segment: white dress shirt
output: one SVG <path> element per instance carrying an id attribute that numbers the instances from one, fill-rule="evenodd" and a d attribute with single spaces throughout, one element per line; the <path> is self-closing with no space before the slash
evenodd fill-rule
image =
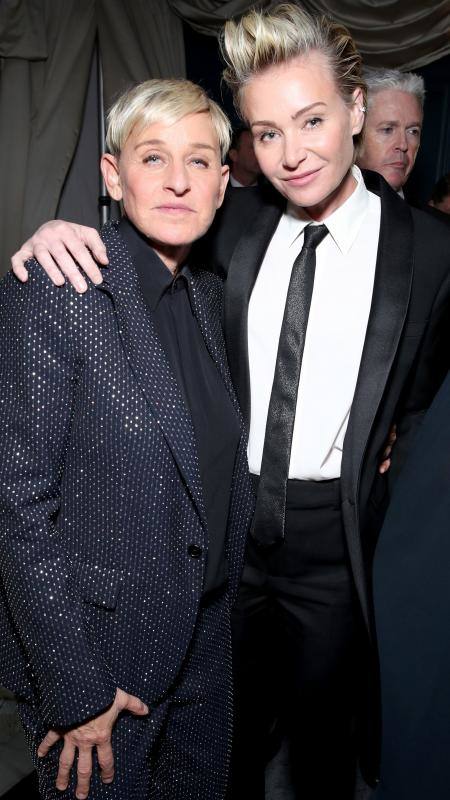
<path id="1" fill-rule="evenodd" d="M 356 384 L 372 298 L 379 235 L 381 210 L 379 198 L 367 190 L 359 168 L 352 167 L 356 185 L 350 197 L 323 222 L 330 232 L 317 248 L 315 280 L 306 336 L 298 393 L 289 472 L 289 478 L 308 480 L 322 480 L 340 477 L 343 444 Z M 303 232 L 310 219 L 299 219 L 300 210 L 288 204 L 266 252 L 249 302 L 248 323 L 248 340 L 251 398 L 251 414 L 248 452 L 250 471 L 257 475 L 260 471 L 268 409 L 275 368 L 278 344 L 292 266 L 303 245 Z"/>

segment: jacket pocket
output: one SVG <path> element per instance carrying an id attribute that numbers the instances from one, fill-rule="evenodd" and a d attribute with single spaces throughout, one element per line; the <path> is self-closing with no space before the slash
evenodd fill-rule
<path id="1" fill-rule="evenodd" d="M 69 576 L 69 587 L 70 591 L 87 603 L 111 610 L 116 608 L 118 598 L 122 589 L 123 577 L 123 570 L 118 568 L 106 568 L 100 565 L 78 561 L 73 561 Z"/>

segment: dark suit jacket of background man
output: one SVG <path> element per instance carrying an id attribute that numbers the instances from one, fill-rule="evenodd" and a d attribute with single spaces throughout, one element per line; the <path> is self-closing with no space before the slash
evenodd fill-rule
<path id="1" fill-rule="evenodd" d="M 371 639 L 375 640 L 370 580 L 373 552 L 388 500 L 388 484 L 395 479 L 411 438 L 440 385 L 448 368 L 450 319 L 450 236 L 448 229 L 430 215 L 409 207 L 377 173 L 366 172 L 364 176 L 367 188 L 381 196 L 381 222 L 375 280 L 370 315 L 353 403 L 344 445 L 341 476 L 343 517 L 352 569 L 364 619 Z M 269 186 L 262 190 L 239 190 L 232 198 L 227 210 L 226 229 L 221 227 L 210 251 L 215 259 L 215 269 L 227 275 L 225 295 L 225 330 L 230 368 L 244 417 L 249 421 L 250 401 L 247 331 L 248 302 L 266 250 L 285 206 L 284 199 Z M 398 428 L 392 467 L 387 476 L 377 473 L 388 432 L 395 421 Z M 365 767 L 367 777 L 377 772 L 376 763 Z M 374 685 L 368 695 L 374 697 L 376 689 Z M 368 748 L 375 754 L 377 745 Z"/>
<path id="2" fill-rule="evenodd" d="M 79 296 L 70 287 L 54 288 L 38 265 L 31 263 L 29 284 L 23 286 L 9 273 L 0 290 L 0 380 L 16 378 L 17 391 L 12 400 L 0 402 L 1 463 L 0 468 L 0 564 L 2 583 L 0 594 L 0 682 L 37 707 L 43 725 L 58 729 L 72 726 L 102 711 L 113 701 L 117 686 L 142 699 L 152 710 L 166 695 L 180 669 L 194 631 L 202 591 L 207 543 L 205 511 L 192 423 L 156 333 L 126 247 L 113 223 L 103 233 L 110 260 L 103 284 Z M 242 417 L 241 437 L 234 470 L 227 534 L 230 603 L 237 591 L 248 524 L 252 509 Z M 220 321 L 222 286 L 217 277 L 199 271 L 192 280 L 196 316 L 206 342 L 236 409 L 237 404 L 229 373 Z M 10 313 L 19 315 L 12 326 Z M 41 434 L 36 442 L 37 423 Z"/>
<path id="3" fill-rule="evenodd" d="M 450 679 L 450 579 L 450 372 L 425 418 L 394 490 L 392 500 L 378 542 L 374 563 L 374 597 L 380 660 L 383 730 L 382 740 L 381 783 L 376 795 L 376 800 L 422 800 L 427 797 L 437 800 L 447 800 L 450 796 Z"/>

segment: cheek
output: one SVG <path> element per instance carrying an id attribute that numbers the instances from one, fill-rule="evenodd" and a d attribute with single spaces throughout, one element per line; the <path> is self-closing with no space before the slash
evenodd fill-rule
<path id="1" fill-rule="evenodd" d="M 364 155 L 369 163 L 377 162 L 380 156 L 388 149 L 386 140 L 383 140 L 378 137 L 371 135 L 367 135 L 365 139 L 364 146 Z"/>
<path id="2" fill-rule="evenodd" d="M 348 130 L 335 136 L 332 150 L 333 154 L 333 158 L 338 168 L 345 168 L 346 171 L 350 167 L 353 160 L 354 150 L 353 139 L 350 127 Z"/>
<path id="3" fill-rule="evenodd" d="M 255 150 L 254 152 L 260 168 L 263 173 L 268 177 L 272 175 L 276 166 L 279 161 L 279 152 L 280 148 L 275 149 L 275 145 L 272 143 L 270 150 L 262 147 L 255 146 Z"/>

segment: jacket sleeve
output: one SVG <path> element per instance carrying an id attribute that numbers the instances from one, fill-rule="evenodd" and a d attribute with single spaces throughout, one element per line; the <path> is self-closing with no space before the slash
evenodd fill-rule
<path id="1" fill-rule="evenodd" d="M 57 529 L 57 519 L 60 506 L 60 488 L 71 427 L 77 378 L 77 360 L 73 345 L 73 304 L 88 300 L 75 294 L 69 287 L 57 288 L 51 285 L 38 264 L 31 263 L 29 282 L 24 287 L 9 273 L 0 286 L 0 577 L 10 616 L 27 658 L 30 678 L 35 688 L 41 718 L 52 728 L 71 727 L 99 713 L 111 704 L 115 695 L 116 684 L 94 649 L 83 617 L 81 601 L 71 594 L 68 580 L 70 567 L 62 538 Z"/>
<path id="2" fill-rule="evenodd" d="M 429 321 L 417 358 L 416 363 L 404 391 L 402 400 L 397 410 L 397 440 L 394 446 L 392 458 L 392 465 L 388 473 L 389 483 L 391 490 L 401 470 L 424 417 L 450 368 L 450 262 L 449 268 L 436 295 L 430 314 Z"/>

